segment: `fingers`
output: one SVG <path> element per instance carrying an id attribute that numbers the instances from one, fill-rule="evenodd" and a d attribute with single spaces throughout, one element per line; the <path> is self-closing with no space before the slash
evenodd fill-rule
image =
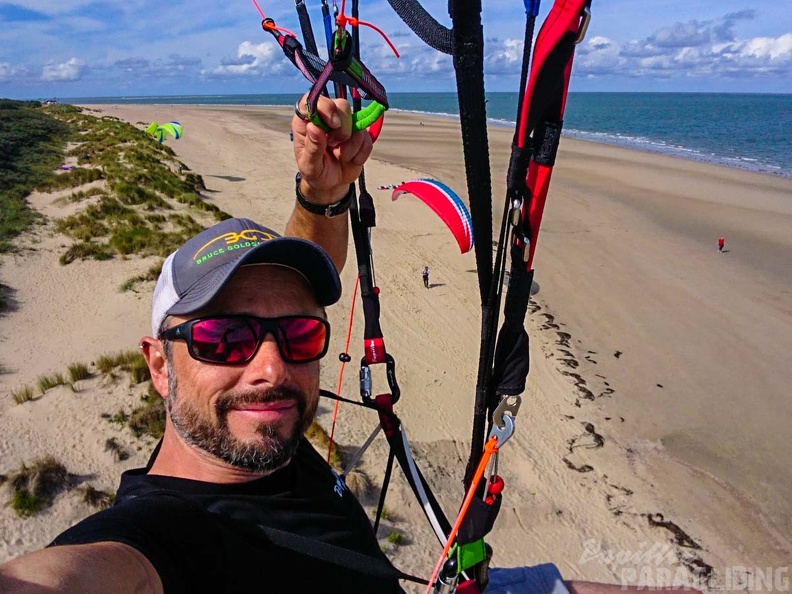
<path id="1" fill-rule="evenodd" d="M 358 167 L 362 167 L 372 152 L 373 146 L 373 142 L 369 134 L 365 130 L 358 133 L 352 134 L 349 139 L 333 148 L 333 154 L 339 162 L 343 165 L 349 164 Z"/>
<path id="2" fill-rule="evenodd" d="M 304 182 L 318 189 L 334 188 L 354 181 L 360 173 L 362 167 L 372 152 L 373 143 L 367 131 L 353 133 L 351 105 L 344 99 L 333 100 L 323 96 L 319 97 L 316 107 L 316 113 L 331 130 L 326 131 L 308 120 L 307 95 L 304 95 L 295 105 L 295 114 L 292 119 L 293 146 L 298 168 L 302 174 Z"/>

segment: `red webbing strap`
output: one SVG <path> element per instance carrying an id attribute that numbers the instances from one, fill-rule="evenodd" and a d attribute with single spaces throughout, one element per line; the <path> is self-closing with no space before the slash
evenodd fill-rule
<path id="1" fill-rule="evenodd" d="M 590 0 L 557 0 L 545 20 L 537 36 L 528 84 L 524 94 L 523 108 L 518 125 L 518 146 L 523 147 L 528 146 L 528 140 L 541 114 L 537 113 L 536 106 L 530 105 L 541 95 L 536 93 L 537 86 L 540 81 L 552 84 L 560 81 L 544 81 L 540 76 L 552 54 L 560 44 L 564 35 L 571 34 L 575 39 L 581 24 L 580 20 L 584 7 L 590 4 Z M 568 85 L 568 76 L 571 71 L 571 52 L 564 82 L 564 90 Z"/>
<path id="2" fill-rule="evenodd" d="M 529 243 L 525 269 L 531 270 L 561 131 L 574 53 L 574 47 L 581 24 L 581 15 L 591 0 L 562 0 L 556 2 L 537 36 L 530 76 L 522 105 L 527 107 L 520 115 L 518 142 L 524 147 L 528 141 L 527 135 L 532 135 L 533 152 L 526 178 L 529 199 L 523 205 L 522 217 L 527 223 Z M 562 76 L 557 75 L 562 68 Z"/>

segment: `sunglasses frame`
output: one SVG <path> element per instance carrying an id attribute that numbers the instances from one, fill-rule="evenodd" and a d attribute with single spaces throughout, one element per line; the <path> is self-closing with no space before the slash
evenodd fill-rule
<path id="1" fill-rule="evenodd" d="M 194 359 L 203 363 L 227 366 L 236 366 L 248 364 L 255 357 L 268 334 L 272 335 L 276 343 L 281 358 L 286 362 L 292 364 L 300 364 L 312 362 L 321 359 L 326 355 L 329 348 L 331 327 L 328 321 L 323 317 L 307 315 L 296 315 L 267 318 L 242 314 L 231 314 L 227 315 L 211 315 L 192 319 L 165 330 L 159 334 L 159 340 L 185 340 L 189 355 Z M 249 357 L 243 360 L 231 362 L 216 361 L 198 357 L 193 348 L 193 340 L 192 329 L 196 323 L 207 320 L 224 320 L 227 319 L 243 319 L 257 324 L 261 333 L 259 337 L 255 348 Z M 295 319 L 318 321 L 325 327 L 325 344 L 320 354 L 311 358 L 297 361 L 291 360 L 284 353 L 284 347 L 281 342 L 283 339 L 279 332 L 280 327 L 279 322 Z"/>

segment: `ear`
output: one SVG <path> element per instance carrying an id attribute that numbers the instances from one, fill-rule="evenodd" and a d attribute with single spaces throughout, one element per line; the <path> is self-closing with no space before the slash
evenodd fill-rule
<path id="1" fill-rule="evenodd" d="M 151 337 L 147 336 L 140 340 L 139 346 L 150 371 L 153 386 L 163 398 L 167 398 L 168 394 L 168 380 L 169 368 L 168 364 L 161 341 Z"/>

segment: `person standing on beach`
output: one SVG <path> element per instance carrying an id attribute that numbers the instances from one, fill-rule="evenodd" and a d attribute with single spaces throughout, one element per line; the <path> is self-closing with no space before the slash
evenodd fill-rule
<path id="1" fill-rule="evenodd" d="M 428 289 L 429 287 L 429 270 L 428 266 L 425 266 L 422 272 L 422 276 L 424 287 Z"/>
<path id="2" fill-rule="evenodd" d="M 721 236 L 718 240 L 718 249 L 719 253 L 722 253 L 725 245 L 725 240 L 723 236 Z"/>
<path id="3" fill-rule="evenodd" d="M 293 119 L 294 149 L 299 171 L 295 206 L 284 238 L 271 229 L 242 218 L 224 220 L 193 237 L 166 259 L 153 293 L 150 336 L 143 337 L 139 345 L 150 370 L 153 385 L 165 401 L 167 427 L 146 468 L 125 471 L 113 507 L 90 516 L 58 536 L 50 546 L 0 565 L 0 593 L 225 594 L 260 591 L 373 593 L 402 592 L 395 570 L 381 551 L 367 515 L 341 479 L 303 436 L 318 408 L 321 357 L 327 353 L 330 328 L 324 308 L 338 301 L 342 290 L 337 272 L 345 265 L 352 184 L 372 150 L 368 133 L 352 134 L 349 104 L 321 97 L 317 111 L 331 127 L 329 134 L 298 116 Z M 638 589 L 583 582 L 564 582 L 553 565 L 530 567 L 534 594 L 609 594 Z"/>

